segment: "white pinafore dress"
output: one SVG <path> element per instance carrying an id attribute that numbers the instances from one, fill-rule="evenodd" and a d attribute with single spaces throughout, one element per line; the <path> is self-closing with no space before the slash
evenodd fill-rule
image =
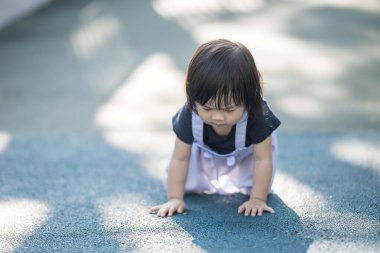
<path id="1" fill-rule="evenodd" d="M 192 147 L 185 187 L 185 193 L 216 194 L 226 195 L 228 194 L 241 193 L 247 195 L 251 194 L 252 184 L 253 154 L 253 144 L 245 148 L 246 136 L 246 131 L 248 116 L 246 111 L 236 125 L 235 150 L 228 154 L 220 154 L 214 151 L 203 142 L 203 132 L 204 122 L 194 111 L 192 114 L 192 129 L 194 140 Z M 270 193 L 275 173 L 277 161 L 277 135 L 275 131 L 271 134 L 272 138 L 272 154 L 273 166 L 272 177 L 268 193 Z M 164 187 L 167 189 L 168 168 L 166 170 L 163 179 Z"/>

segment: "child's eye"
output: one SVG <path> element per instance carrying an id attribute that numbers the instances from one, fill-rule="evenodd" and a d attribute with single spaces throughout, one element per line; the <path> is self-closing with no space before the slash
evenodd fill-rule
<path id="1" fill-rule="evenodd" d="M 228 108 L 230 109 L 225 109 L 226 112 L 232 112 L 236 109 L 232 108 Z"/>
<path id="2" fill-rule="evenodd" d="M 211 108 L 206 107 L 202 107 L 203 110 L 207 111 L 211 111 Z"/>

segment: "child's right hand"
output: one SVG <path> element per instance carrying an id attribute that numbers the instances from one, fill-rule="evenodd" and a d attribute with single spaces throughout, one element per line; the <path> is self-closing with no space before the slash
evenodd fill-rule
<path id="1" fill-rule="evenodd" d="M 186 207 L 186 206 L 185 202 L 181 199 L 175 198 L 173 198 L 169 200 L 164 204 L 155 206 L 151 208 L 150 207 L 149 213 L 156 213 L 157 211 L 157 216 L 161 217 L 165 217 L 167 214 L 170 218 L 175 212 L 179 213 L 183 213 Z"/>

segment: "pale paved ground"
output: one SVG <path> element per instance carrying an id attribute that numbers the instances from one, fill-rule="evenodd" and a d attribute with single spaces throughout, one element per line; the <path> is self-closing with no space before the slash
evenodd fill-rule
<path id="1" fill-rule="evenodd" d="M 321 1 L 317 4 L 308 4 L 302 1 L 228 1 L 220 2 L 208 0 L 183 2 L 175 1 L 55 1 L 36 13 L 0 31 L 0 252 L 127 252 L 132 251 L 207 252 L 376 252 L 380 246 L 380 201 L 378 195 L 380 188 L 380 71 L 380 54 L 377 48 L 380 41 L 380 4 L 376 1 L 341 1 Z M 187 64 L 195 48 L 204 41 L 220 37 L 241 41 L 251 49 L 266 83 L 266 97 L 283 123 L 280 130 L 280 155 L 274 195 L 270 195 L 269 202 L 276 210 L 276 214 L 253 219 L 237 215 L 236 208 L 246 198 L 242 196 L 187 196 L 188 214 L 165 219 L 146 214 L 148 207 L 166 199 L 160 181 L 160 175 L 172 148 L 171 116 L 184 101 L 183 84 Z"/>

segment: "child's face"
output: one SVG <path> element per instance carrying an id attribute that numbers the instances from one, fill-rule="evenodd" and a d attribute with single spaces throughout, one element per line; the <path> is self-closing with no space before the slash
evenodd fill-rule
<path id="1" fill-rule="evenodd" d="M 210 101 L 204 105 L 196 103 L 196 107 L 198 114 L 203 121 L 207 124 L 211 125 L 215 131 L 219 134 L 225 135 L 229 133 L 234 125 L 240 120 L 244 112 L 245 108 L 244 106 L 237 106 L 232 102 L 227 105 L 221 105 L 221 108 L 217 109 L 215 102 Z"/>

